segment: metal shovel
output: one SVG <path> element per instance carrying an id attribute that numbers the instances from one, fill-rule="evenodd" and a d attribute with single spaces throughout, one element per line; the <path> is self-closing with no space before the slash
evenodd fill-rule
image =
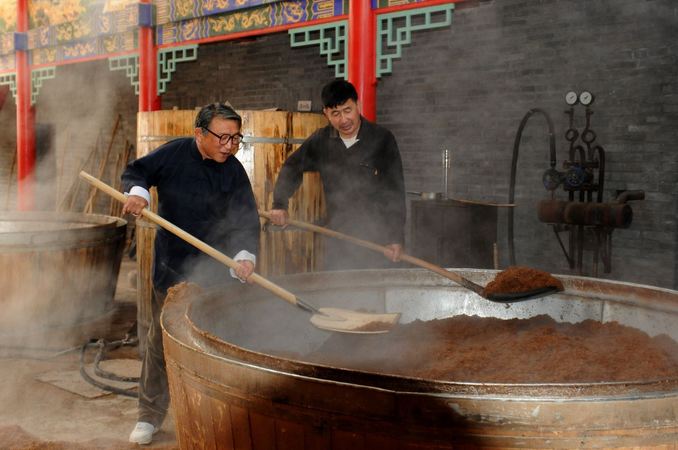
<path id="1" fill-rule="evenodd" d="M 537 298 L 552 294 L 559 291 L 558 287 L 548 286 L 541 287 L 527 291 L 485 294 L 484 287 L 469 280 L 454 272 L 452 272 L 431 263 L 406 254 L 401 254 L 400 259 L 402 260 L 434 272 L 457 283 L 467 289 L 490 301 L 501 303 L 513 303 Z M 329 229 L 308 223 L 292 219 L 288 219 L 288 224 L 292 225 L 296 227 L 346 241 L 383 253 L 387 248 L 384 246 L 357 238 Z M 270 214 L 264 211 L 259 211 L 260 216 L 270 220 Z"/>
<path id="2" fill-rule="evenodd" d="M 389 331 L 392 326 L 398 322 L 400 313 L 365 313 L 337 308 L 317 308 L 304 301 L 292 293 L 254 272 L 248 279 L 268 290 L 280 298 L 303 310 L 312 314 L 311 323 L 319 328 L 332 331 L 352 333 L 384 333 Z M 158 225 L 229 267 L 235 269 L 240 265 L 229 257 L 149 210 L 145 208 L 141 213 L 145 218 Z M 122 203 L 126 201 L 125 195 L 82 170 L 78 176 Z"/>

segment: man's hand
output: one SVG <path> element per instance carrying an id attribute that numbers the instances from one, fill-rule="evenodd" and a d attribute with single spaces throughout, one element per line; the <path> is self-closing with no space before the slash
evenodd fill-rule
<path id="1" fill-rule="evenodd" d="M 146 200 L 143 197 L 135 195 L 129 195 L 126 201 L 123 206 L 122 211 L 123 215 L 128 213 L 138 218 L 142 211 L 148 204 Z"/>
<path id="2" fill-rule="evenodd" d="M 245 281 L 250 284 L 253 282 L 249 278 L 254 271 L 255 266 L 251 261 L 247 260 L 238 260 L 237 262 L 239 265 L 234 271 L 236 275 L 240 280 Z"/>
<path id="3" fill-rule="evenodd" d="M 398 244 L 390 244 L 386 246 L 387 249 L 383 252 L 386 257 L 393 262 L 397 262 L 401 260 L 400 259 L 402 252 L 402 245 Z"/>
<path id="4" fill-rule="evenodd" d="M 273 209 L 268 211 L 268 213 L 270 216 L 270 221 L 275 225 L 285 228 L 287 227 L 288 223 L 289 216 L 287 211 L 283 209 Z"/>

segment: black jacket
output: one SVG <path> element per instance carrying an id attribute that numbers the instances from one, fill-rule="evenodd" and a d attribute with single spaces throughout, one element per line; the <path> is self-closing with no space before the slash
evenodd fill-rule
<path id="1" fill-rule="evenodd" d="M 316 170 L 320 173 L 327 204 L 327 226 L 337 231 L 382 244 L 403 243 L 406 214 L 404 182 L 400 153 L 394 135 L 385 128 L 361 118 L 361 123 L 357 142 L 347 149 L 337 131 L 330 125 L 318 130 L 303 143 L 285 162 L 275 183 L 273 209 L 287 209 L 289 197 L 296 191 L 303 179 L 303 172 Z"/>
<path id="2" fill-rule="evenodd" d="M 258 250 L 260 226 L 255 199 L 248 176 L 240 162 L 234 157 L 230 157 L 223 163 L 203 159 L 193 138 L 182 138 L 168 142 L 149 154 L 129 164 L 122 176 L 123 186 L 127 193 L 134 185 L 148 189 L 154 185 L 158 192 L 158 214 L 175 225 L 232 258 L 241 250 L 246 250 L 256 255 Z M 158 229 L 155 244 L 155 256 L 153 278 L 156 289 L 164 290 L 182 280 L 194 281 L 204 286 L 227 282 L 231 279 L 226 266 L 164 229 Z"/>

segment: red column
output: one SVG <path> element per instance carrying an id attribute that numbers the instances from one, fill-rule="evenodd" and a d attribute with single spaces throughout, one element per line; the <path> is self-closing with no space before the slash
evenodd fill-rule
<path id="1" fill-rule="evenodd" d="M 17 210 L 32 210 L 35 204 L 33 186 L 36 153 L 35 149 L 35 132 L 34 123 L 35 112 L 31 105 L 31 73 L 27 49 L 15 51 L 16 81 L 16 104 L 17 110 L 16 114 L 17 132 L 17 177 L 18 183 Z M 28 32 L 28 0 L 17 0 L 17 33 L 24 33 Z"/>
<path id="2" fill-rule="evenodd" d="M 154 29 L 150 23 L 140 25 L 139 32 L 139 109 L 140 112 L 157 110 L 161 108 L 160 98 L 157 94 L 157 48 L 154 43 Z M 144 7 L 151 7 L 152 0 L 140 0 Z"/>
<path id="3" fill-rule="evenodd" d="M 349 8 L 348 39 L 348 79 L 356 88 L 362 108 L 362 113 L 367 119 L 372 121 L 376 120 L 376 46 L 375 15 L 372 9 L 371 0 L 350 0 Z"/>

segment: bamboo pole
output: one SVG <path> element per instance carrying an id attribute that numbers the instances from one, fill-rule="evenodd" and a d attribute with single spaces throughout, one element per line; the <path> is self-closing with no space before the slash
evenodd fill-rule
<path id="1" fill-rule="evenodd" d="M 127 142 L 124 151 L 118 155 L 114 169 L 113 181 L 113 185 L 116 190 L 121 190 L 122 185 L 121 176 L 126 166 L 130 156 L 134 148 L 133 144 Z M 111 198 L 111 204 L 109 210 L 109 215 L 114 216 L 120 215 L 121 211 L 121 207 L 120 203 Z"/>
<path id="2" fill-rule="evenodd" d="M 106 151 L 101 160 L 99 166 L 98 174 L 98 179 L 102 179 L 106 168 L 107 164 L 119 126 L 121 119 L 121 115 L 118 113 L 111 135 Z M 94 201 L 96 197 L 98 190 L 92 186 L 89 194 L 88 199 L 85 204 L 84 211 L 86 213 L 92 213 Z"/>
<path id="3" fill-rule="evenodd" d="M 80 181 L 76 175 L 71 184 L 61 201 L 58 208 L 59 211 L 72 211 L 74 203 L 79 191 Z M 94 156 L 98 150 L 101 134 L 99 133 L 95 144 L 85 160 L 83 161 L 78 169 L 78 172 L 89 168 L 89 164 L 94 158 Z M 68 201 L 68 207 L 66 210 L 66 204 Z"/>

